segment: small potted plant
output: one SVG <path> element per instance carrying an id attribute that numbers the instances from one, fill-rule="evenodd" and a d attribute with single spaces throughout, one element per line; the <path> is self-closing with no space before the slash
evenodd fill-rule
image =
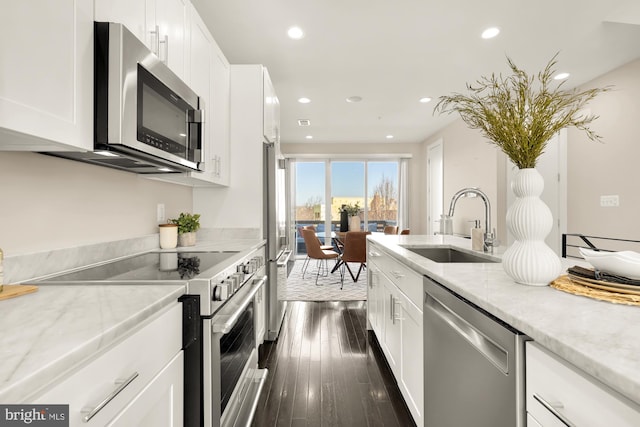
<path id="1" fill-rule="evenodd" d="M 360 231 L 360 219 L 358 215 L 363 210 L 359 205 L 359 201 L 354 204 L 350 204 L 342 205 L 340 212 L 346 212 L 349 217 L 349 231 Z"/>
<path id="2" fill-rule="evenodd" d="M 196 242 L 196 232 L 200 227 L 199 218 L 200 220 L 200 214 L 193 214 L 182 212 L 177 219 L 169 219 L 170 222 L 178 226 L 178 246 L 194 246 Z"/>

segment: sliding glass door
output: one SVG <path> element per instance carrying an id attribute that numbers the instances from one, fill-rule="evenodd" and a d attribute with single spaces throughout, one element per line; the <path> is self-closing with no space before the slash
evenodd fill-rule
<path id="1" fill-rule="evenodd" d="M 296 250 L 298 254 L 306 254 L 306 249 L 299 229 L 304 226 L 314 226 L 320 238 L 327 244 L 331 244 L 331 232 L 340 231 L 340 210 L 343 205 L 359 206 L 360 229 L 381 233 L 386 225 L 399 225 L 400 197 L 400 183 L 399 161 L 395 160 L 384 161 L 372 160 L 309 160 L 297 159 L 292 162 L 295 187 L 294 206 L 296 231 Z"/>

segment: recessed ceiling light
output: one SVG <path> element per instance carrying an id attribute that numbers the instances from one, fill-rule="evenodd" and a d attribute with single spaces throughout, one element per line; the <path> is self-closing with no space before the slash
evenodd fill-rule
<path id="1" fill-rule="evenodd" d="M 484 39 L 490 39 L 496 37 L 500 32 L 499 28 L 495 27 L 491 27 L 486 29 L 482 32 L 481 37 Z"/>
<path id="2" fill-rule="evenodd" d="M 386 135 L 386 138 L 388 139 L 392 139 L 395 137 L 392 135 Z"/>
<path id="3" fill-rule="evenodd" d="M 302 97 L 298 99 L 298 102 L 304 104 L 310 103 L 311 101 L 310 99 L 305 97 Z"/>
<path id="4" fill-rule="evenodd" d="M 562 80 L 567 79 L 570 75 L 571 74 L 566 72 L 563 72 L 556 74 L 554 77 L 555 80 Z"/>
<path id="5" fill-rule="evenodd" d="M 420 98 L 419 101 L 421 103 L 427 103 L 431 101 L 433 99 L 429 97 L 422 97 L 424 98 Z"/>
<path id="6" fill-rule="evenodd" d="M 302 29 L 300 27 L 294 26 L 288 29 L 287 33 L 290 38 L 296 40 L 298 40 L 304 37 L 304 33 Z"/>
<path id="7" fill-rule="evenodd" d="M 307 139 L 313 139 L 313 136 L 312 135 L 308 135 L 304 137 Z"/>
<path id="8" fill-rule="evenodd" d="M 358 96 L 351 96 L 347 98 L 346 97 L 346 102 L 350 103 L 354 103 L 362 101 L 362 97 Z"/>

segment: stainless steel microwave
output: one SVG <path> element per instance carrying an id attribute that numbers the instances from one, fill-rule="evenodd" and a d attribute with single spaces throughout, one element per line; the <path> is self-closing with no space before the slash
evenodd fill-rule
<path id="1" fill-rule="evenodd" d="M 106 22 L 94 22 L 94 152 L 62 152 L 50 154 L 142 174 L 173 173 L 200 170 L 202 149 L 203 123 L 199 97 L 132 33 L 122 24 Z"/>
<path id="2" fill-rule="evenodd" d="M 95 22 L 95 148 L 128 154 L 145 154 L 163 159 L 191 170 L 196 170 L 201 159 L 202 124 L 198 96 L 122 24 Z"/>

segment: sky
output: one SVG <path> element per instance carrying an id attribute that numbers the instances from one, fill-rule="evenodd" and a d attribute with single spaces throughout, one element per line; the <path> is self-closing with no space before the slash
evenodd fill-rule
<path id="1" fill-rule="evenodd" d="M 353 162 L 331 161 L 332 193 L 334 197 L 364 197 L 364 181 L 365 162 Z M 325 185 L 325 162 L 296 162 L 296 206 L 301 206 L 311 199 L 324 199 Z M 368 178 L 369 196 L 373 194 L 373 189 L 381 180 L 383 176 L 392 178 L 397 188 L 398 176 L 398 162 L 367 162 L 369 174 Z"/>

